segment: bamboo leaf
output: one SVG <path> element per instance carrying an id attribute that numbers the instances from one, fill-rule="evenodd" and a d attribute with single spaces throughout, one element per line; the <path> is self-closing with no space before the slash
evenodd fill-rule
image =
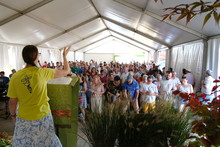
<path id="1" fill-rule="evenodd" d="M 188 13 L 183 13 L 175 20 L 178 21 L 184 18 L 187 14 Z"/>
<path id="2" fill-rule="evenodd" d="M 212 11 L 206 15 L 203 23 L 203 28 L 204 26 L 210 18 L 213 11 Z"/>
<path id="3" fill-rule="evenodd" d="M 190 22 L 191 18 L 191 13 L 188 13 L 187 16 L 186 20 L 186 24 L 188 24 Z"/>
<path id="4" fill-rule="evenodd" d="M 218 3 L 216 3 L 211 6 L 215 7 L 220 7 L 220 2 Z"/>
<path id="5" fill-rule="evenodd" d="M 217 12 L 215 11 L 214 10 L 213 14 L 216 24 L 219 24 L 219 16 Z"/>

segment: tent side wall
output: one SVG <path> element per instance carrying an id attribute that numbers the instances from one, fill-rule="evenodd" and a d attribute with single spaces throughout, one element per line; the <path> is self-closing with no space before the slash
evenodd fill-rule
<path id="1" fill-rule="evenodd" d="M 24 47 L 23 45 L 9 44 L 4 43 L 0 43 L 0 71 L 4 71 L 5 72 L 5 76 L 9 76 L 9 73 L 10 75 L 12 69 L 14 69 L 19 70 L 23 68 L 25 64 L 22 57 L 22 51 Z M 56 63 L 54 62 L 60 62 L 61 60 L 61 53 L 59 50 L 55 49 L 44 48 L 38 47 L 38 50 L 40 54 L 39 59 L 42 66 L 44 61 Z"/>
<path id="2" fill-rule="evenodd" d="M 97 61 L 98 63 L 102 61 L 103 63 L 104 61 L 108 63 L 114 60 L 114 54 L 100 54 L 94 53 L 88 54 L 89 53 L 85 54 L 85 61 L 88 62 L 91 60 Z"/>

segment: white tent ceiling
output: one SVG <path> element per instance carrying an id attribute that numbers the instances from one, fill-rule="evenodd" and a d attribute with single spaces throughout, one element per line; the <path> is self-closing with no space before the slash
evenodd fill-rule
<path id="1" fill-rule="evenodd" d="M 117 41 L 122 42 L 147 51 L 156 50 L 199 39 L 206 39 L 210 36 L 219 35 L 220 31 L 219 27 L 212 21 L 208 22 L 206 26 L 202 29 L 203 16 L 194 19 L 187 27 L 184 21 L 177 22 L 168 20 L 164 22 L 161 22 L 161 17 L 163 13 L 162 9 L 168 7 L 183 3 L 181 0 L 164 0 L 164 4 L 154 2 L 154 0 L 32 0 L 21 0 L 17 1 L 11 0 L 0 0 L 0 42 L 19 44 L 34 44 L 43 47 L 59 49 L 72 44 L 72 50 L 77 51 L 86 52 L 107 42 L 113 38 Z M 186 0 L 185 2 L 191 2 L 194 0 Z"/>

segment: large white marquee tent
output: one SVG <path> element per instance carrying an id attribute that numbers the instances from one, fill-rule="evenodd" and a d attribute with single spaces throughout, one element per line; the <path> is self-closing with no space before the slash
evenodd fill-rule
<path id="1" fill-rule="evenodd" d="M 190 69 L 197 79 L 197 82 L 201 80 L 202 75 L 205 69 L 210 69 L 214 71 L 215 79 L 220 73 L 219 65 L 220 61 L 219 43 L 220 45 L 220 30 L 219 26 L 215 24 L 213 18 L 208 22 L 202 30 L 202 25 L 204 16 L 202 15 L 195 18 L 186 26 L 184 20 L 177 22 L 175 20 L 167 20 L 162 23 L 163 8 L 174 6 L 181 3 L 190 3 L 194 0 L 163 0 L 163 4 L 159 2 L 155 3 L 154 0 L 21 0 L 17 1 L 13 0 L 0 0 L 0 69 L 10 73 L 11 68 L 21 69 L 23 64 L 21 53 L 23 47 L 28 44 L 32 44 L 37 45 L 41 53 L 41 62 L 46 61 L 51 61 L 55 62 L 61 60 L 61 49 L 68 45 L 72 45 L 71 52 L 68 56 L 68 60 L 72 61 L 77 60 L 81 60 L 88 61 L 92 59 L 99 61 L 109 61 L 113 60 L 114 55 L 124 54 L 125 55 L 131 54 L 144 55 L 145 61 L 149 62 L 152 54 L 156 63 L 158 62 L 161 53 L 166 53 L 166 67 L 172 67 L 180 76 L 182 68 Z"/>

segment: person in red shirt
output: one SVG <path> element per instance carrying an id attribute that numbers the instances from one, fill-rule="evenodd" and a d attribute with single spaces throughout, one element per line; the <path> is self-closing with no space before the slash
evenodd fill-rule
<path id="1" fill-rule="evenodd" d="M 98 75 L 98 74 L 95 67 L 94 66 L 91 70 L 90 76 L 93 78 L 94 76 Z"/>
<path id="2" fill-rule="evenodd" d="M 104 89 L 106 89 L 107 79 L 106 73 L 105 70 L 101 70 L 100 79 L 101 81 L 104 85 Z"/>
<path id="3" fill-rule="evenodd" d="M 43 64 L 42 68 L 47 68 L 47 61 L 44 61 L 44 66 Z"/>

